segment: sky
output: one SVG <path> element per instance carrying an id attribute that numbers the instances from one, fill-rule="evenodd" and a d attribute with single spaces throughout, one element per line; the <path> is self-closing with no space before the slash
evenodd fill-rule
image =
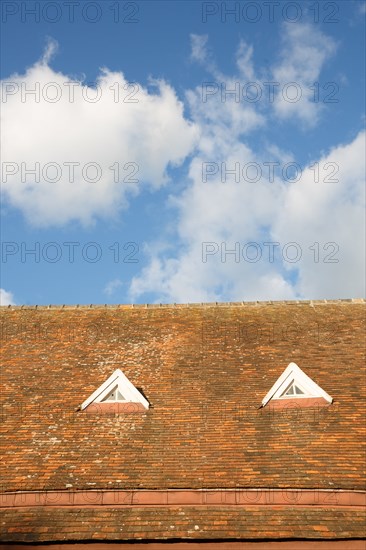
<path id="1" fill-rule="evenodd" d="M 172 303 L 356 298 L 365 297 L 365 1 L 357 0 L 330 2 L 245 1 L 237 2 L 164 1 L 2 1 L 1 6 L 1 305 Z"/>

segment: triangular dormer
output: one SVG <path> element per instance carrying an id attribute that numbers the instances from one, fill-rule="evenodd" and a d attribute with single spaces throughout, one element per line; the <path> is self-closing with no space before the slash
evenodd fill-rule
<path id="1" fill-rule="evenodd" d="M 132 403 L 139 405 L 139 408 L 149 409 L 149 403 L 136 387 L 130 382 L 120 369 L 117 369 L 90 397 L 83 402 L 80 408 L 84 410 L 93 404 L 109 405 L 116 404 L 126 405 Z"/>
<path id="2" fill-rule="evenodd" d="M 288 366 L 269 391 L 262 401 L 263 408 L 269 401 L 296 399 L 297 400 L 306 398 L 309 399 L 324 399 L 327 403 L 332 403 L 333 399 L 308 376 L 294 363 L 290 363 Z"/>

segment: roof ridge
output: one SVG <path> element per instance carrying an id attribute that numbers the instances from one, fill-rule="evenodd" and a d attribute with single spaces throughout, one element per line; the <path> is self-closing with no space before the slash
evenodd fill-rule
<path id="1" fill-rule="evenodd" d="M 310 305 L 308 306 L 345 303 L 354 303 L 358 304 L 366 302 L 366 298 L 348 298 L 346 299 L 300 300 L 271 300 L 267 301 L 215 302 L 186 303 L 150 304 L 88 304 L 62 305 L 58 304 L 52 305 L 0 305 L 0 310 L 31 309 L 38 309 L 42 310 L 53 309 L 120 309 L 143 308 L 173 308 L 196 307 L 204 308 L 213 307 L 229 307 L 275 305 Z"/>

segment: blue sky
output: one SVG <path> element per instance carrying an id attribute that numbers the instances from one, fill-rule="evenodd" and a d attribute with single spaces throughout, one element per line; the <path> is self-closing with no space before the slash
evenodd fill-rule
<path id="1" fill-rule="evenodd" d="M 157 1 L 122 2 L 105 0 L 101 2 L 24 2 L 2 1 L 1 87 L 2 197 L 1 304 L 149 303 L 341 298 L 364 297 L 365 57 L 365 1 L 315 2 L 203 2 Z"/>

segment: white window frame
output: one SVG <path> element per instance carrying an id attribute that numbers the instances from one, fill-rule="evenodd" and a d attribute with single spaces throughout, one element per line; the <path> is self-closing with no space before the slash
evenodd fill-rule
<path id="1" fill-rule="evenodd" d="M 115 403 L 123 403 L 130 402 L 142 404 L 145 409 L 149 409 L 149 403 L 128 379 L 120 369 L 117 369 L 101 386 L 82 403 L 81 410 L 83 410 L 92 403 L 101 403 L 106 396 L 111 392 L 113 388 L 117 386 L 121 394 L 125 397 L 125 401 L 105 401 L 106 404 Z"/>
<path id="2" fill-rule="evenodd" d="M 272 399 L 300 399 L 307 398 L 322 397 L 331 404 L 333 400 L 333 398 L 323 390 L 296 365 L 298 364 L 291 362 L 266 395 L 262 401 L 262 406 L 264 406 Z M 284 396 L 282 395 L 292 383 L 295 382 L 301 389 L 305 391 L 304 395 L 295 394 L 292 396 Z"/>

